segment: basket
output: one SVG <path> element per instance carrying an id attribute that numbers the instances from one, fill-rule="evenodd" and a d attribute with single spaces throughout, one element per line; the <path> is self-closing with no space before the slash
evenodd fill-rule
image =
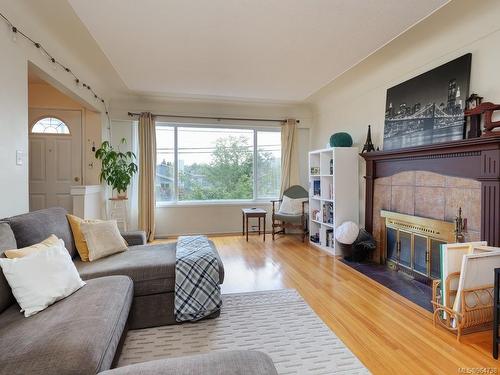
<path id="1" fill-rule="evenodd" d="M 433 318 L 434 326 L 439 325 L 456 334 L 458 342 L 463 334 L 486 330 L 491 328 L 493 320 L 493 300 L 494 289 L 493 285 L 488 285 L 472 289 L 466 289 L 461 292 L 461 312 L 453 311 L 453 302 L 457 294 L 457 290 L 451 288 L 452 282 L 457 285 L 461 274 L 457 272 L 449 275 L 445 280 L 447 293 L 446 298 L 447 303 L 443 306 L 442 299 L 441 280 L 433 280 L 432 303 L 434 311 Z"/>

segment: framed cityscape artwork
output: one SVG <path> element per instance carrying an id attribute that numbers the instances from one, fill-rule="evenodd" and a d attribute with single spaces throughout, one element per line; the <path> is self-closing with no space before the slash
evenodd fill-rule
<path id="1" fill-rule="evenodd" d="M 468 97 L 471 65 L 471 54 L 469 53 L 445 64 L 402 83 L 387 90 L 386 109 L 384 131 L 384 150 L 388 150 L 460 140 L 464 138 L 464 116 L 465 102 Z"/>

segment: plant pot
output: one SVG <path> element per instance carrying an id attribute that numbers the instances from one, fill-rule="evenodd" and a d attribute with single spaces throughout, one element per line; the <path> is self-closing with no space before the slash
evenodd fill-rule
<path id="1" fill-rule="evenodd" d="M 126 200 L 128 199 L 126 190 L 125 192 L 118 193 L 115 189 L 112 193 L 112 198 L 111 196 L 110 200 Z"/>

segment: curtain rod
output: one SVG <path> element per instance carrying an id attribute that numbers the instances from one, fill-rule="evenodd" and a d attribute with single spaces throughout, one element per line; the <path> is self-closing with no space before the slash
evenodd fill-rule
<path id="1" fill-rule="evenodd" d="M 270 122 L 274 122 L 285 123 L 288 121 L 285 119 L 273 119 L 251 118 L 243 118 L 221 117 L 199 116 L 176 115 L 162 114 L 152 114 L 153 116 L 158 117 L 170 117 L 174 118 L 197 119 L 207 119 L 216 120 L 243 121 L 247 121 Z M 128 116 L 133 117 L 137 117 L 141 115 L 139 113 L 128 112 Z M 295 121 L 298 123 L 301 121 L 297 120 Z"/>

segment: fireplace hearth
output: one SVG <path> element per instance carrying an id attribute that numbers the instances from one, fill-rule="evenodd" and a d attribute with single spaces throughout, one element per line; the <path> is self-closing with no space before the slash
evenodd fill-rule
<path id="1" fill-rule="evenodd" d="M 432 296 L 432 288 L 428 284 L 423 283 L 411 276 L 403 272 L 398 272 L 388 268 L 384 265 L 373 263 L 362 263 L 350 261 L 345 259 L 339 258 L 341 262 L 382 285 L 412 302 L 431 312 L 433 311 L 431 302 Z"/>

